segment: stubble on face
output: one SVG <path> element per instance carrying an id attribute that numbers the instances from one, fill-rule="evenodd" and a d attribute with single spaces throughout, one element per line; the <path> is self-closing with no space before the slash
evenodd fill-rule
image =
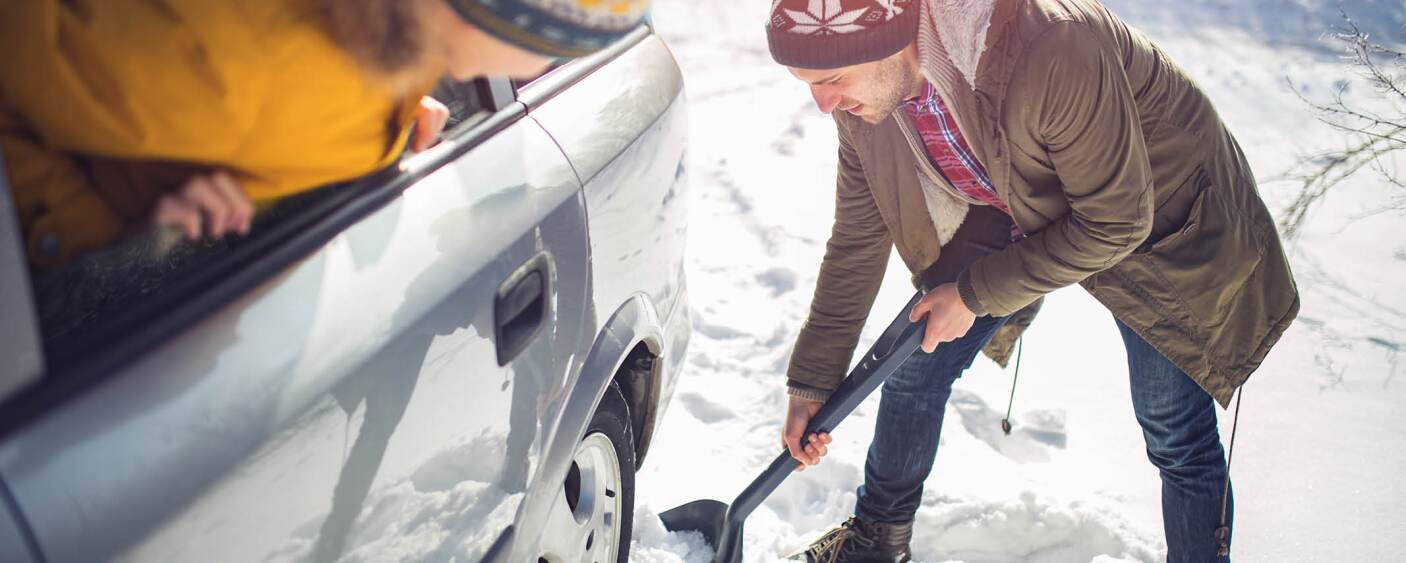
<path id="1" fill-rule="evenodd" d="M 907 61 L 900 55 L 877 62 L 871 78 L 873 85 L 871 101 L 865 104 L 865 111 L 858 116 L 869 124 L 879 124 L 897 109 L 900 104 L 914 95 L 918 90 L 921 78 Z"/>

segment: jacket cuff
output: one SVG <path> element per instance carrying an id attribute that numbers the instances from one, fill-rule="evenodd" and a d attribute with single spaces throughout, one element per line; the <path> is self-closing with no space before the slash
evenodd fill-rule
<path id="1" fill-rule="evenodd" d="M 787 388 L 787 395 L 807 400 L 825 403 L 831 395 L 831 391 L 823 390 L 818 388 L 792 381 L 788 381 Z"/>
<path id="2" fill-rule="evenodd" d="M 975 290 L 970 277 L 969 271 L 963 271 L 959 276 L 957 282 L 957 289 L 960 297 L 966 307 L 978 317 L 987 316 L 989 312 L 976 296 Z"/>

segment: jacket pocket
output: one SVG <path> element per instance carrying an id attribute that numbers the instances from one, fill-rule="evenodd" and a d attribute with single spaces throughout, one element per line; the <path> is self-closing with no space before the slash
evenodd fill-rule
<path id="1" fill-rule="evenodd" d="M 1264 245 L 1259 240 L 1251 220 L 1232 209 L 1224 192 L 1235 186 L 1215 186 L 1201 169 L 1192 177 L 1192 187 L 1198 190 L 1182 227 L 1142 249 L 1125 261 L 1123 272 L 1144 286 L 1150 296 L 1177 313 L 1176 317 L 1189 318 L 1201 328 L 1215 332 L 1229 320 L 1230 306 L 1261 262 Z"/>

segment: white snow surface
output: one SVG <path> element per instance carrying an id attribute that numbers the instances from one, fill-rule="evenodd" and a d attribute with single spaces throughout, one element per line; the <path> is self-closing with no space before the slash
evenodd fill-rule
<path id="1" fill-rule="evenodd" d="M 707 562 L 712 553 L 698 535 L 666 532 L 656 514 L 696 498 L 730 501 L 779 451 L 786 361 L 809 304 L 832 218 L 836 141 L 831 117 L 818 113 L 803 85 L 770 60 L 762 28 L 771 3 L 757 0 L 657 0 L 654 19 L 685 73 L 691 116 L 691 205 L 688 271 L 695 332 L 683 376 L 638 481 L 633 562 Z M 1401 561 L 1406 550 L 1406 381 L 1396 376 L 1399 352 L 1406 339 L 1406 223 L 1400 213 L 1369 213 L 1400 192 L 1367 173 L 1333 192 L 1290 253 L 1304 304 L 1299 318 L 1247 385 L 1233 465 L 1237 510 L 1233 558 L 1239 562 Z M 1011 562 L 1158 561 L 1165 557 L 1157 471 L 1147 460 L 1131 407 L 1124 351 L 1110 314 L 1080 288 L 1055 291 L 1025 339 L 1024 363 L 1014 407 L 1015 434 L 1006 438 L 999 429 L 1012 375 L 982 357 L 955 386 L 934 471 L 927 482 L 912 544 L 917 561 Z M 1288 84 L 1319 101 L 1353 75 L 1327 35 L 1337 22 L 1338 3 L 1318 0 L 1107 0 L 1109 7 L 1155 39 L 1211 96 L 1251 160 L 1272 210 L 1282 210 L 1294 186 L 1276 181 L 1301 154 L 1344 144 L 1348 139 L 1318 122 Z M 748 519 L 745 550 L 749 561 L 779 561 L 851 515 L 877 408 L 877 393 L 839 427 L 824 463 L 789 479 Z M 1406 7 L 1395 1 L 1353 0 L 1342 6 L 1383 40 L 1406 43 Z M 895 256 L 860 347 L 866 347 L 912 293 L 906 270 Z M 1370 90 L 1359 85 L 1348 90 L 1349 100 L 1370 100 Z M 1229 442 L 1231 411 L 1221 411 L 1223 439 Z"/>

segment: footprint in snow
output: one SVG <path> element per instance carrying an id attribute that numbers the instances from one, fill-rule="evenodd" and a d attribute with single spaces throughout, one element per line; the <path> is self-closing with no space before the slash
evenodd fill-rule
<path id="1" fill-rule="evenodd" d="M 954 388 L 949 404 L 961 417 L 962 424 L 968 433 L 987 444 L 1001 454 L 1019 463 L 1036 463 L 1050 460 L 1048 446 L 1063 447 L 1067 440 L 1064 430 L 1064 416 L 1062 411 L 1033 411 L 1015 423 L 1011 435 L 1005 435 L 1001 427 L 1003 413 L 991 408 L 976 394 Z"/>
<path id="2" fill-rule="evenodd" d="M 785 156 L 794 156 L 796 152 L 795 149 L 795 142 L 804 137 L 804 130 L 800 122 L 792 122 L 792 125 L 782 133 L 772 146 L 773 150 L 780 155 Z"/>
<path id="3" fill-rule="evenodd" d="M 698 333 L 716 340 L 731 340 L 745 337 L 746 333 L 727 325 L 710 323 L 697 318 L 695 318 L 693 329 Z"/>
<path id="4" fill-rule="evenodd" d="M 1014 425 L 1013 433 L 1022 432 L 1039 442 L 1061 449 L 1067 445 L 1067 434 L 1065 430 L 1065 411 L 1060 409 L 1026 411 Z"/>
<path id="5" fill-rule="evenodd" d="M 680 395 L 677 400 L 681 402 L 687 411 L 697 419 L 706 424 L 711 424 L 735 418 L 736 414 L 730 409 L 712 401 L 697 393 L 689 392 Z"/>
<path id="6" fill-rule="evenodd" d="M 782 295 L 793 290 L 797 282 L 797 277 L 794 271 L 783 268 L 772 268 L 757 274 L 755 278 L 758 283 L 771 290 L 773 297 Z"/>

